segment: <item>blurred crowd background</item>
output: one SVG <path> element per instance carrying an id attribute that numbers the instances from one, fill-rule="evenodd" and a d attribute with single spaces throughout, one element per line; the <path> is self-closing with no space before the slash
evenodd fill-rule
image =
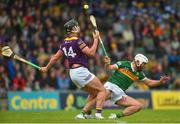
<path id="1" fill-rule="evenodd" d="M 133 60 L 134 55 L 137 53 L 143 53 L 151 60 L 144 71 L 147 77 L 154 79 L 160 79 L 160 75 L 167 75 L 171 76 L 171 80 L 165 85 L 154 88 L 149 88 L 139 82 L 134 84 L 129 90 L 170 89 L 168 90 L 180 89 L 180 6 L 180 0 L 87 0 L 80 1 L 82 0 L 0 0 L 0 47 L 8 45 L 18 54 L 36 64 L 40 66 L 45 66 L 53 54 L 57 52 L 60 44 L 64 37 L 65 31 L 63 26 L 66 21 L 72 18 L 78 19 L 81 29 L 81 37 L 90 47 L 92 43 L 92 33 L 93 29 L 89 19 L 89 15 L 92 14 L 96 17 L 98 26 L 100 30 L 102 38 L 109 55 L 111 58 L 113 63 L 120 60 Z M 75 90 L 76 88 L 71 81 L 68 74 L 68 67 L 66 58 L 63 58 L 50 69 L 48 73 L 41 73 L 35 69 L 22 63 L 4 57 L 0 54 L 0 91 L 23 91 L 54 90 Z M 96 58 L 89 58 L 89 68 L 103 83 L 107 80 L 111 73 L 104 69 L 102 48 L 98 47 Z M 83 4 L 89 4 L 89 9 L 84 9 Z"/>

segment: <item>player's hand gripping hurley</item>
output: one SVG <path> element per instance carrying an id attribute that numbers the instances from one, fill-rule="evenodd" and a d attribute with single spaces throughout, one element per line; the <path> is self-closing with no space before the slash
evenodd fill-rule
<path id="1" fill-rule="evenodd" d="M 42 68 L 40 67 L 39 66 L 34 64 L 29 61 L 26 60 L 15 54 L 9 46 L 4 46 L 1 51 L 3 56 L 10 57 L 14 59 L 18 60 L 22 62 L 32 66 L 40 70 Z"/>
<path id="2" fill-rule="evenodd" d="M 90 20 L 92 24 L 95 29 L 95 30 L 99 31 L 98 30 L 95 17 L 92 15 L 90 15 Z M 105 56 L 109 57 L 108 56 L 107 53 L 101 38 L 99 34 L 99 38 L 101 45 L 101 46 L 104 52 Z"/>

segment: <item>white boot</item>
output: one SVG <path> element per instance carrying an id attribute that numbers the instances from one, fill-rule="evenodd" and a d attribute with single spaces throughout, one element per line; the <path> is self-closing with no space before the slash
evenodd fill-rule
<path id="1" fill-rule="evenodd" d="M 111 113 L 108 118 L 111 119 L 116 119 L 117 117 L 117 115 L 113 113 Z"/>
<path id="2" fill-rule="evenodd" d="M 77 115 L 76 114 L 75 119 L 86 119 L 82 113 L 81 113 Z"/>
<path id="3" fill-rule="evenodd" d="M 97 119 L 104 119 L 104 118 L 101 113 L 95 113 L 94 118 Z"/>
<path id="4" fill-rule="evenodd" d="M 91 119 L 93 117 L 91 115 L 87 114 L 84 115 L 85 119 Z"/>

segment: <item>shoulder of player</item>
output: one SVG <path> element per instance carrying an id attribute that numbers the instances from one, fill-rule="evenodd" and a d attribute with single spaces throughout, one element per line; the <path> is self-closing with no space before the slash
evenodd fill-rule
<path id="1" fill-rule="evenodd" d="M 80 38 L 79 37 L 77 41 L 78 45 L 85 44 L 85 42 Z"/>
<path id="2" fill-rule="evenodd" d="M 131 64 L 131 61 L 128 61 L 125 60 L 121 61 L 117 61 L 118 64 Z"/>

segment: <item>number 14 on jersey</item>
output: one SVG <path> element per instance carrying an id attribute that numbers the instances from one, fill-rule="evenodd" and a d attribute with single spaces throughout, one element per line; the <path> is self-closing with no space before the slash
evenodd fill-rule
<path id="1" fill-rule="evenodd" d="M 74 58 L 76 55 L 77 54 L 73 51 L 72 47 L 69 47 L 69 49 L 67 51 L 65 47 L 63 47 L 64 54 L 69 57 L 70 56 Z"/>

